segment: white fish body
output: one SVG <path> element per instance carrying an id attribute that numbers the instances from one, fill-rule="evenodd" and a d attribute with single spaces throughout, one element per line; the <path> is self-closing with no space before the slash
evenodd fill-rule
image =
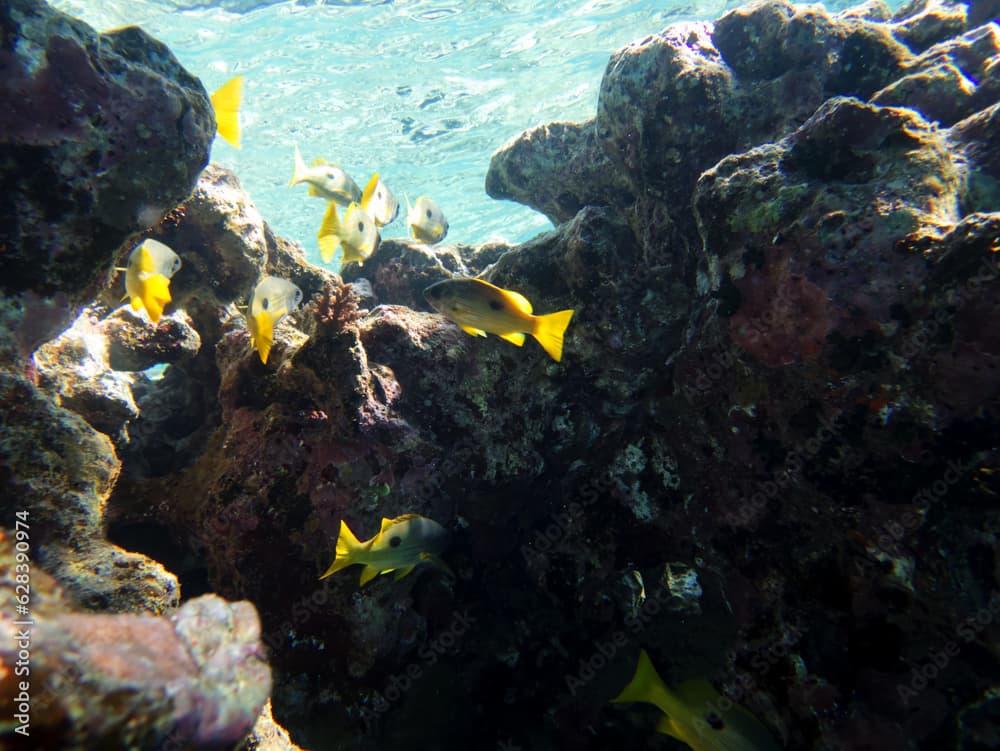
<path id="1" fill-rule="evenodd" d="M 449 230 L 449 225 L 440 208 L 433 200 L 425 196 L 420 196 L 411 207 L 407 198 L 407 225 L 413 233 L 414 237 L 426 243 L 433 244 L 442 241 Z"/>

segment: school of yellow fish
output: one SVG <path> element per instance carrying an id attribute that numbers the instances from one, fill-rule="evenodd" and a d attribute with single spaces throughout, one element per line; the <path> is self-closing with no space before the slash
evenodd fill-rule
<path id="1" fill-rule="evenodd" d="M 764 727 L 745 708 L 721 701 L 722 697 L 706 681 L 689 681 L 672 690 L 666 687 L 642 649 L 633 679 L 612 702 L 647 702 L 664 713 L 655 729 L 684 743 L 696 751 L 774 751 L 778 747 Z M 340 247 L 343 263 L 364 263 L 380 247 L 380 230 L 397 219 L 400 204 L 376 171 L 363 189 L 338 165 L 317 157 L 308 167 L 295 145 L 291 186 L 308 183 L 309 195 L 328 201 L 317 236 L 322 261 L 329 264 Z M 489 332 L 520 348 L 529 333 L 556 363 L 562 360 L 564 334 L 575 312 L 569 309 L 537 316 L 525 296 L 476 278 L 454 278 L 435 283 L 424 291 L 427 303 L 471 336 L 485 337 Z M 334 559 L 320 580 L 354 564 L 363 566 L 359 581 L 362 587 L 379 575 L 393 573 L 398 581 L 426 562 L 452 576 L 440 555 L 448 545 L 448 532 L 441 524 L 416 513 L 382 519 L 380 532 L 361 542 L 342 519 Z M 157 325 L 170 298 L 169 284 L 183 263 L 177 253 L 156 239 L 146 239 L 131 251 L 125 271 L 125 297 L 135 311 L 145 310 L 151 321 Z M 303 292 L 290 280 L 264 275 L 251 292 L 245 316 L 251 345 L 266 366 L 273 344 L 275 327 L 302 302 Z M 430 198 L 422 195 L 411 205 L 407 196 L 406 224 L 415 239 L 430 245 L 442 241 L 450 228 L 439 206 Z M 240 149 L 239 111 L 242 95 L 242 77 L 236 76 L 211 95 L 219 136 Z"/>
<path id="2" fill-rule="evenodd" d="M 293 169 L 289 187 L 307 183 L 309 195 L 328 201 L 317 236 L 322 263 L 331 263 L 337 250 L 341 249 L 341 265 L 354 262 L 362 264 L 377 250 L 382 239 L 379 230 L 397 220 L 400 203 L 375 171 L 363 191 L 341 166 L 318 157 L 308 166 L 296 144 L 293 155 Z M 574 313 L 573 309 L 535 316 L 532 305 L 522 294 L 473 278 L 455 278 L 431 285 L 424 293 L 429 305 L 471 335 L 485 337 L 489 332 L 520 347 L 530 333 L 554 361 L 561 362 L 564 334 Z M 172 277 L 182 266 L 178 254 L 159 241 L 147 238 L 131 252 L 125 272 L 126 297 L 135 311 L 145 310 L 151 321 L 157 325 L 171 299 L 169 285 Z M 296 309 L 303 298 L 301 290 L 290 281 L 264 275 L 252 292 L 246 312 L 246 324 L 252 348 L 256 350 L 262 363 L 266 365 L 274 340 L 274 331 L 284 317 Z M 244 79 L 237 75 L 210 95 L 219 136 L 238 149 L 241 145 L 240 112 Z M 428 245 L 442 242 L 450 227 L 440 207 L 428 196 L 420 196 L 412 205 L 407 197 L 406 225 L 414 238 Z"/>

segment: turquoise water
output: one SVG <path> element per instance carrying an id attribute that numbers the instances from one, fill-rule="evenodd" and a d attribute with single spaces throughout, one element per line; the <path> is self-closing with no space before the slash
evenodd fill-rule
<path id="1" fill-rule="evenodd" d="M 308 197 L 306 185 L 288 188 L 294 144 L 298 144 L 307 162 L 318 156 L 340 163 L 362 187 L 376 169 L 401 202 L 401 218 L 383 230 L 384 238 L 404 235 L 405 198 L 427 194 L 439 203 L 450 223 L 449 242 L 476 243 L 499 238 L 520 242 L 551 226 L 543 216 L 520 205 L 488 198 L 483 185 L 492 152 L 524 130 L 545 121 L 586 119 L 594 114 L 601 76 L 612 51 L 678 20 L 716 17 L 733 4 L 718 0 L 677 3 L 649 0 L 564 0 L 560 2 L 404 0 L 400 2 L 317 4 L 279 2 L 240 14 L 216 8 L 178 9 L 179 3 L 126 0 L 61 0 L 53 4 L 102 30 L 136 23 L 166 43 L 189 70 L 201 78 L 210 92 L 237 73 L 245 76 L 242 151 L 216 138 L 211 158 L 235 170 L 265 218 L 278 233 L 303 244 L 311 261 L 319 262 L 316 234 L 325 208 L 324 201 Z M 222 1 L 225 8 L 249 4 L 246 0 Z"/>
<path id="2" fill-rule="evenodd" d="M 245 77 L 242 151 L 216 138 L 211 158 L 235 170 L 269 224 L 280 234 L 303 244 L 310 260 L 319 263 L 316 235 L 325 207 L 323 200 L 307 197 L 307 186 L 286 187 L 292 172 L 294 144 L 298 144 L 307 162 L 319 156 L 342 165 L 362 188 L 376 169 L 401 202 L 400 219 L 383 230 L 383 237 L 404 236 L 405 196 L 429 195 L 441 206 L 451 226 L 447 241 L 474 244 L 493 239 L 520 242 L 551 226 L 543 216 L 518 204 L 490 199 L 483 186 L 491 154 L 522 131 L 543 122 L 586 119 L 594 115 L 601 76 L 613 50 L 681 20 L 713 19 L 740 3 L 729 0 L 666 1 L 662 0 L 562 0 L 557 2 L 402 0 L 386 2 L 253 2 L 249 0 L 155 0 L 58 0 L 53 4 L 102 30 L 135 23 L 168 44 L 183 64 L 213 90 L 238 73 Z"/>

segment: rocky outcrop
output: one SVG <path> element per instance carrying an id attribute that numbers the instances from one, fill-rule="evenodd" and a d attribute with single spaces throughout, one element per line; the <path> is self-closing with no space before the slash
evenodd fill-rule
<path id="1" fill-rule="evenodd" d="M 594 121 L 535 128 L 494 156 L 490 193 L 525 201 L 561 225 L 518 247 L 461 248 L 392 241 L 343 280 L 305 262 L 301 248 L 274 235 L 229 172 L 210 166 L 190 198 L 150 233 L 179 252 L 185 264 L 172 281 L 171 336 L 115 312 L 120 280 L 91 306 L 130 364 L 169 363 L 160 379 L 133 377 L 137 416 L 126 423 L 120 480 L 101 477 L 114 543 L 151 554 L 177 575 L 186 595 L 208 590 L 256 604 L 275 670 L 274 713 L 299 741 L 320 748 L 506 747 L 640 748 L 654 732 L 648 713 L 608 704 L 626 682 L 642 646 L 671 682 L 707 677 L 756 715 L 785 748 L 935 748 L 986 743 L 995 679 L 988 665 L 996 600 L 995 534 L 1000 343 L 989 322 L 1000 291 L 996 64 L 1000 51 L 995 24 L 975 28 L 965 6 L 920 1 L 894 14 L 877 2 L 836 15 L 778 0 L 735 9 L 714 23 L 676 25 L 616 52 L 607 68 Z M 422 287 L 450 274 L 471 272 L 525 295 L 539 312 L 575 309 L 561 364 L 536 346 L 468 336 L 424 307 Z M 453 533 L 446 559 L 455 577 L 427 567 L 398 582 L 383 576 L 361 589 L 349 570 L 322 580 L 342 520 L 366 539 L 382 519 L 405 513 L 430 515 Z M 250 348 L 241 306 L 263 272 L 292 280 L 304 291 L 303 306 L 280 325 L 266 366 Z"/>
<path id="2" fill-rule="evenodd" d="M 190 600 L 168 618 L 143 615 L 110 615 L 75 612 L 67 608 L 52 580 L 37 570 L 30 577 L 36 593 L 31 608 L 15 618 L 9 613 L 0 614 L 0 658 L 5 666 L 15 666 L 19 659 L 30 667 L 29 672 L 6 670 L 0 675 L 0 694 L 16 716 L 7 721 L 25 728 L 34 748 L 88 749 L 95 748 L 120 749 L 178 747 L 215 748 L 231 746 L 248 735 L 269 695 L 271 678 L 260 641 L 260 624 L 252 604 L 244 602 L 230 603 L 211 595 Z M 0 539 L 0 569 L 5 575 L 0 583 L 9 602 L 15 602 L 15 541 L 5 536 Z"/>
<path id="3" fill-rule="evenodd" d="M 102 34 L 37 0 L 14 0 L 0 9 L 0 31 L 3 35 L 0 131 L 0 191 L 7 197 L 0 211 L 0 288 L 4 292 L 0 320 L 15 337 L 6 356 L 25 355 L 69 325 L 81 306 L 104 287 L 121 245 L 131 234 L 151 226 L 189 194 L 199 171 L 206 163 L 216 128 L 210 102 L 200 81 L 184 70 L 165 46 L 135 26 Z"/>

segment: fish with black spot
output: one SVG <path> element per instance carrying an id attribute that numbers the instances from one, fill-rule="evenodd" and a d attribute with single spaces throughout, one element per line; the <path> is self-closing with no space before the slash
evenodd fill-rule
<path id="1" fill-rule="evenodd" d="M 154 239 L 146 239 L 130 253 L 125 271 L 125 281 L 126 293 L 122 300 L 130 298 L 131 307 L 136 311 L 144 309 L 152 322 L 156 325 L 162 317 L 164 306 L 172 300 L 169 289 L 170 280 L 181 267 L 181 258 L 168 246 Z"/>
<path id="2" fill-rule="evenodd" d="M 421 195 L 411 207 L 407 196 L 407 225 L 416 239 L 428 244 L 435 244 L 444 239 L 449 229 L 449 224 L 439 206 L 432 199 Z"/>
<path id="3" fill-rule="evenodd" d="M 526 334 L 531 334 L 541 345 L 553 360 L 559 362 L 562 358 L 564 335 L 574 313 L 572 309 L 534 316 L 532 304 L 518 292 L 503 289 L 478 278 L 456 278 L 437 282 L 424 290 L 425 298 L 434 309 L 457 324 L 469 335 L 485 337 L 489 332 L 519 347 L 524 345 Z"/>
<path id="4" fill-rule="evenodd" d="M 266 364 L 273 344 L 275 328 L 286 315 L 297 308 L 304 295 L 297 285 L 287 280 L 276 277 L 264 276 L 252 292 L 246 319 L 252 345 L 257 351 L 262 363 Z"/>
<path id="5" fill-rule="evenodd" d="M 645 650 L 641 650 L 633 679 L 611 703 L 642 702 L 656 706 L 663 714 L 656 727 L 656 731 L 674 738 L 686 744 L 695 751 L 779 751 L 779 747 L 766 729 L 748 710 L 721 696 L 706 680 L 688 680 L 672 690 L 667 687 L 654 668 Z"/>
<path id="6" fill-rule="evenodd" d="M 415 514 L 407 514 L 391 519 L 383 518 L 379 532 L 368 541 L 359 541 L 342 519 L 336 547 L 336 558 L 319 579 L 323 579 L 334 573 L 354 564 L 364 565 L 359 581 L 362 586 L 379 575 L 394 572 L 396 580 L 402 579 L 420 564 L 429 563 L 451 574 L 450 570 L 439 557 L 448 544 L 448 532 L 443 526 L 429 518 Z"/>
<path id="7" fill-rule="evenodd" d="M 331 202 L 324 216 L 317 238 L 320 254 L 324 263 L 331 262 L 338 246 L 342 249 L 341 267 L 350 262 L 364 263 L 378 249 L 381 239 L 375 221 L 359 203 L 352 203 L 348 206 L 342 218 L 338 215 L 336 203 Z"/>
<path id="8" fill-rule="evenodd" d="M 293 175 L 288 187 L 303 183 L 309 184 L 309 195 L 331 201 L 344 206 L 361 201 L 363 193 L 356 183 L 339 165 L 328 162 L 321 158 L 315 159 L 310 167 L 306 165 L 296 144 L 294 151 L 294 160 Z"/>

